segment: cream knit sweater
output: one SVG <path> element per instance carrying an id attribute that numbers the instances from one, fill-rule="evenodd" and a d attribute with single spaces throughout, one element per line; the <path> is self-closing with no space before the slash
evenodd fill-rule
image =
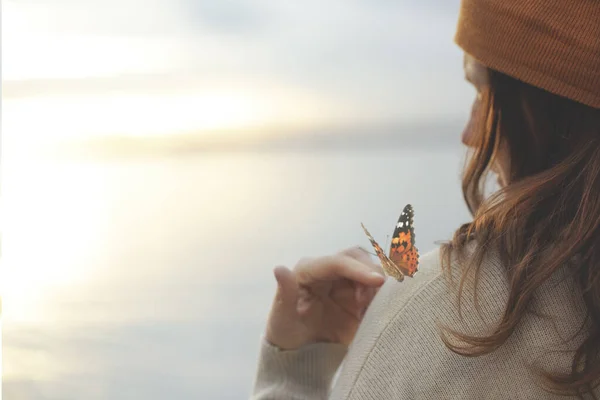
<path id="1" fill-rule="evenodd" d="M 473 358 L 463 357 L 451 352 L 441 341 L 436 321 L 469 333 L 482 333 L 501 315 L 508 293 L 506 275 L 497 258 L 491 256 L 483 267 L 478 291 L 481 316 L 475 309 L 472 296 L 472 285 L 466 284 L 462 302 L 462 319 L 458 315 L 456 287 L 441 270 L 438 249 L 422 257 L 419 272 L 412 278 L 400 283 L 388 278 L 371 304 L 350 348 L 341 345 L 321 343 L 308 346 L 295 351 L 281 351 L 262 340 L 258 371 L 251 400 L 316 399 L 349 399 L 353 400 L 400 399 L 564 399 L 541 390 L 526 364 L 535 363 L 553 371 L 568 371 L 573 355 L 565 351 L 574 350 L 582 337 L 571 339 L 582 323 L 585 310 L 578 291 L 566 268 L 542 286 L 531 307 L 533 312 L 525 316 L 518 328 L 503 346 L 489 355 Z M 460 275 L 460 266 L 453 265 L 452 279 L 457 283 Z M 332 381 L 337 370 L 340 374 Z"/>

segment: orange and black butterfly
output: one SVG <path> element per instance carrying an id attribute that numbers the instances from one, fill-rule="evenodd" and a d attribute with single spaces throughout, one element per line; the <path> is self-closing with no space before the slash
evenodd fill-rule
<path id="1" fill-rule="evenodd" d="M 419 256 L 418 250 L 415 246 L 415 236 L 413 224 L 414 212 L 412 207 L 409 203 L 405 207 L 399 219 L 394 231 L 390 248 L 389 257 L 385 255 L 383 250 L 368 231 L 362 223 L 361 225 L 369 239 L 377 255 L 381 261 L 382 266 L 386 274 L 393 277 L 399 281 L 403 281 L 405 275 L 411 277 L 417 272 Z"/>

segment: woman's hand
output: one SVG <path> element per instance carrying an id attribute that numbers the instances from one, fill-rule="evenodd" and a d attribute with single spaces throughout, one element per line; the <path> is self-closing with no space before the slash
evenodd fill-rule
<path id="1" fill-rule="evenodd" d="M 301 260 L 292 271 L 284 267 L 275 267 L 274 274 L 278 284 L 278 288 L 267 324 L 266 339 L 273 345 L 286 350 L 296 349 L 307 344 L 319 342 L 331 342 L 349 345 L 352 340 L 368 306 L 385 279 L 380 266 L 373 263 L 368 253 L 360 248 L 351 248 L 335 255 Z"/>

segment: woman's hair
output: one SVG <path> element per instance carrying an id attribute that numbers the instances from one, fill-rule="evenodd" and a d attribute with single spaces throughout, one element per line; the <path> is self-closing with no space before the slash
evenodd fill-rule
<path id="1" fill-rule="evenodd" d="M 484 258 L 490 249 L 497 251 L 508 276 L 509 294 L 507 303 L 500 320 L 493 333 L 485 337 L 476 337 L 445 328 L 444 343 L 453 351 L 464 356 L 476 356 L 490 353 L 502 345 L 511 335 L 528 309 L 536 291 L 555 271 L 567 265 L 581 291 L 588 315 L 580 332 L 586 333 L 574 356 L 570 373 L 560 374 L 537 370 L 544 379 L 546 389 L 559 394 L 594 396 L 592 391 L 600 382 L 600 110 L 550 93 L 493 70 L 489 69 L 490 84 L 483 92 L 475 136 L 478 141 L 463 173 L 463 194 L 474 220 L 456 230 L 452 241 L 442 246 L 443 264 L 447 269 L 455 256 L 463 267 L 460 294 L 470 270 L 475 271 L 475 289 Z M 487 199 L 484 192 L 490 168 L 502 152 L 502 156 L 510 161 L 505 186 Z M 451 344 L 448 334 L 466 345 Z M 468 244 L 475 240 L 474 250 L 467 251 Z"/>

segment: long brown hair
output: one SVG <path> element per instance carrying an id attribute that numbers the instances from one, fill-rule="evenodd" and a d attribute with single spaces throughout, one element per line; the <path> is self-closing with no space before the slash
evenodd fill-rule
<path id="1" fill-rule="evenodd" d="M 547 390 L 559 394 L 597 397 L 592 392 L 600 383 L 600 110 L 558 96 L 489 69 L 490 84 L 483 92 L 478 122 L 477 143 L 463 173 L 463 194 L 473 217 L 473 222 L 461 226 L 455 233 L 452 241 L 442 246 L 443 265 L 449 269 L 452 258 L 457 257 L 462 273 L 460 294 L 469 271 L 475 271 L 475 287 L 484 258 L 492 248 L 496 250 L 508 275 L 509 293 L 507 303 L 499 322 L 489 336 L 476 337 L 445 328 L 443 337 L 445 344 L 453 351 L 464 356 L 477 356 L 490 353 L 506 342 L 526 313 L 535 293 L 559 268 L 567 266 L 575 279 L 587 313 L 582 329 L 585 334 L 573 357 L 571 371 L 561 374 L 538 370 Z M 486 196 L 485 189 L 490 168 L 500 155 L 507 156 L 510 166 L 506 185 L 490 196 Z M 475 242 L 474 250 L 467 251 L 467 244 Z M 449 337 L 459 339 L 461 346 L 451 342 Z"/>

